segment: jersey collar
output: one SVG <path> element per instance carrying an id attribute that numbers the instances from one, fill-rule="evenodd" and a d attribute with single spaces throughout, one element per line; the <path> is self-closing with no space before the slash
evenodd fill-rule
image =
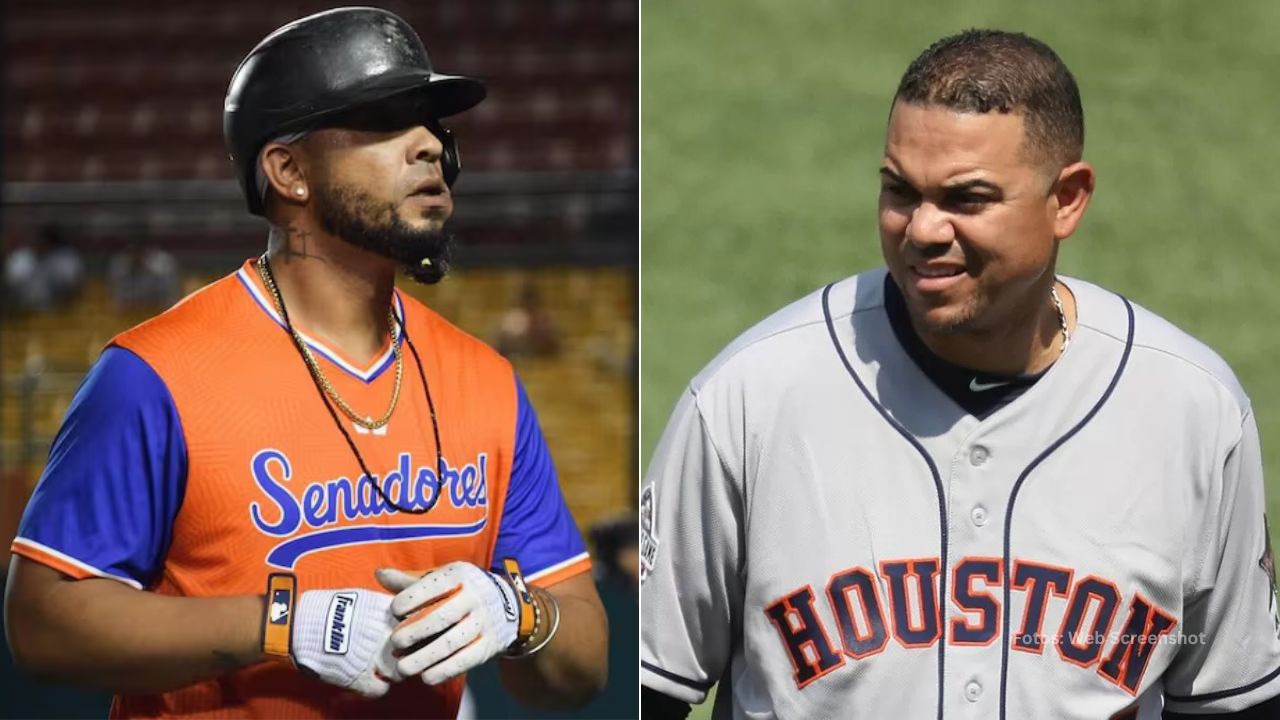
<path id="1" fill-rule="evenodd" d="M 892 331 L 905 352 L 923 373 L 940 389 L 968 413 L 980 419 L 984 419 L 1020 396 L 1044 376 L 1052 366 L 1034 374 L 1004 375 L 980 372 L 950 363 L 929 350 L 911 325 L 905 299 L 890 274 L 885 273 L 883 286 L 885 311 Z"/>
<path id="2" fill-rule="evenodd" d="M 394 353 L 390 338 L 373 360 L 363 366 L 338 350 L 329 347 L 309 334 L 295 322 L 294 327 L 312 352 L 351 376 L 368 384 L 374 381 L 394 363 Z M 245 262 L 235 275 L 255 304 L 279 327 L 287 332 L 284 322 L 275 308 L 274 302 L 255 269 L 256 257 Z M 398 288 L 392 295 L 396 314 L 401 323 L 396 323 L 392 330 L 398 342 L 400 335 L 400 327 L 405 317 L 405 308 Z"/>

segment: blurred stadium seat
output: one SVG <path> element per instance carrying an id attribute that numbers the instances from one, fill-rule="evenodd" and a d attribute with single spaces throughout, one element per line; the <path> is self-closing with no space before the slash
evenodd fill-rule
<path id="1" fill-rule="evenodd" d="M 86 0 L 14 0 L 5 4 L 5 86 L 3 117 L 6 242 L 11 246 L 41 223 L 57 219 L 91 252 L 110 253 L 139 238 L 206 255 L 248 255 L 261 246 L 261 222 L 243 213 L 221 138 L 222 99 L 232 71 L 255 42 L 281 23 L 333 5 L 316 2 L 279 3 L 133 0 L 105 4 Z M 637 3 L 627 0 L 550 0 L 536 3 L 451 1 L 430 3 L 386 2 L 419 30 L 439 67 L 479 76 L 489 84 L 489 101 L 450 122 L 461 141 L 465 170 L 457 189 L 460 202 L 454 226 L 469 242 L 465 263 L 505 262 L 513 247 L 521 260 L 634 264 L 636 251 Z M 586 223 L 577 210 L 584 197 L 590 201 Z M 167 213 L 168 222 L 156 228 L 156 211 Z M 483 195 L 483 203 L 468 202 L 471 194 Z"/>
<path id="2" fill-rule="evenodd" d="M 313 2 L 273 4 L 266 13 L 258 3 L 197 1 L 178 4 L 139 0 L 103 4 L 94 2 L 15 0 L 7 4 L 6 76 L 10 101 L 3 112 L 8 181 L 129 180 L 152 177 L 190 179 L 203 152 L 221 156 L 221 100 L 232 70 L 255 41 L 283 21 L 331 6 Z M 442 69 L 461 68 L 490 82 L 491 101 L 474 114 L 456 120 L 457 130 L 466 140 L 468 170 L 617 171 L 635 167 L 636 3 L 623 0 L 558 0 L 543 3 L 489 2 L 387 3 L 417 27 Z M 219 177 L 230 180 L 230 166 L 223 163 Z"/>

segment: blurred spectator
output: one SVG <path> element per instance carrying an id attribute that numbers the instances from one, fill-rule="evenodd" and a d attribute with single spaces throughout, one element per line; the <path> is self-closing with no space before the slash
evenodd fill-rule
<path id="1" fill-rule="evenodd" d="M 592 526 L 589 533 L 594 548 L 593 563 L 597 576 L 597 582 L 602 584 L 611 582 L 625 586 L 635 593 L 639 588 L 638 522 L 634 516 L 623 516 L 601 521 Z"/>
<path id="2" fill-rule="evenodd" d="M 635 377 L 638 372 L 638 358 L 635 326 L 629 323 L 618 323 L 611 328 L 608 333 L 598 335 L 592 338 L 587 347 L 587 352 L 592 358 L 598 368 L 608 373 L 622 377 Z"/>
<path id="3" fill-rule="evenodd" d="M 51 223 L 40 226 L 36 243 L 32 246 L 20 247 L 8 255 L 5 265 L 5 283 L 8 301 L 6 305 L 17 310 L 32 311 L 49 310 L 63 305 L 76 298 L 83 287 L 84 267 L 79 251 L 67 240 L 61 228 Z"/>
<path id="4" fill-rule="evenodd" d="M 171 253 L 156 247 L 143 248 L 137 244 L 111 257 L 108 268 L 108 278 L 112 297 L 118 309 L 165 308 L 173 304 L 181 297 L 183 279 L 176 259 Z"/>
<path id="5" fill-rule="evenodd" d="M 499 320 L 494 345 L 498 352 L 509 358 L 521 356 L 542 357 L 554 356 L 561 349 L 559 332 L 546 310 L 542 307 L 536 287 L 532 281 L 527 279 L 521 290 L 517 305 L 505 311 Z"/>

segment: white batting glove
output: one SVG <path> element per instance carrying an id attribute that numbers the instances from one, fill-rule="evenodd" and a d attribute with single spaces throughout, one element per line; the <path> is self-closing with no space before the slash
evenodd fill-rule
<path id="1" fill-rule="evenodd" d="M 398 621 L 390 611 L 392 596 L 367 589 L 354 589 L 312 590 L 302 593 L 298 600 L 293 625 L 292 652 L 295 665 L 327 683 L 352 690 L 366 697 L 375 698 L 386 694 L 391 683 L 404 678 L 396 669 L 396 660 L 387 641 Z"/>
<path id="2" fill-rule="evenodd" d="M 398 661 L 398 672 L 405 677 L 420 674 L 425 684 L 436 685 L 462 674 L 506 650 L 518 638 L 519 608 L 514 588 L 506 578 L 492 574 L 468 562 L 454 562 L 427 573 L 420 578 L 397 570 L 380 570 L 375 573 L 383 587 L 398 593 L 391 602 L 391 611 L 398 617 L 405 617 L 433 602 L 439 602 L 419 618 L 403 624 L 391 634 L 390 645 L 403 654 Z M 429 641 L 408 653 L 423 641 Z"/>

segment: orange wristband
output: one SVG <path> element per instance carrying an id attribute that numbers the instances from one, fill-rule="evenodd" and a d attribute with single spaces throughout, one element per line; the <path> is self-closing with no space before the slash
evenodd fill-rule
<path id="1" fill-rule="evenodd" d="M 268 578 L 262 625 L 262 649 L 267 659 L 287 662 L 291 662 L 292 627 L 297 591 L 297 577 L 290 573 L 271 573 Z"/>
<path id="2" fill-rule="evenodd" d="M 503 565 L 504 571 L 516 591 L 516 596 L 520 606 L 518 632 L 514 646 L 518 647 L 526 643 L 533 634 L 536 628 L 536 615 L 537 611 L 533 597 L 526 584 L 519 566 L 516 560 L 508 557 L 503 559 Z"/>

